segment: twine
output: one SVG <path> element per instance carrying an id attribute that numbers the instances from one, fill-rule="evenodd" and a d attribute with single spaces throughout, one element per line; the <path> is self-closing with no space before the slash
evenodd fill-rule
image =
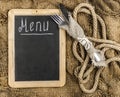
<path id="1" fill-rule="evenodd" d="M 104 68 L 109 68 L 107 67 L 96 67 L 90 62 L 90 58 L 87 53 L 87 56 L 85 50 L 82 45 L 78 43 L 79 42 L 75 40 L 73 43 L 73 53 L 76 58 L 80 63 L 82 65 L 77 66 L 75 69 L 74 73 L 77 78 L 78 78 L 79 84 L 80 87 L 83 92 L 88 93 L 92 93 L 96 91 L 98 85 L 99 79 L 101 73 Z M 106 36 L 106 27 L 104 21 L 100 16 L 95 13 L 94 8 L 89 4 L 85 3 L 81 3 L 74 9 L 73 14 L 73 16 L 76 21 L 77 21 L 77 14 L 79 13 L 83 13 L 91 15 L 93 20 L 93 31 L 92 36 L 88 37 L 87 38 L 91 41 L 92 41 L 96 49 L 102 50 L 105 55 L 105 52 L 110 49 L 114 49 L 116 51 L 120 51 L 120 44 L 114 41 L 108 40 Z M 87 89 L 85 86 L 85 84 L 89 82 L 91 74 L 94 70 L 96 70 L 97 68 L 97 71 L 95 73 L 94 83 L 91 89 Z M 107 60 L 105 62 L 106 64 L 107 65 L 112 62 L 115 61 L 119 61 L 120 63 L 119 53 L 118 55 L 112 58 L 105 59 Z M 98 29 L 98 20 L 102 28 L 102 36 L 99 40 L 98 37 L 101 34 L 97 31 Z M 80 49 L 80 53 L 78 53 L 77 48 L 78 45 Z"/>

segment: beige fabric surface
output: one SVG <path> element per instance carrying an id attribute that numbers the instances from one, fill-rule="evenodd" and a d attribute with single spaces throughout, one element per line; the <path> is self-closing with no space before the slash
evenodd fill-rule
<path id="1" fill-rule="evenodd" d="M 116 41 L 120 43 L 120 0 L 0 0 L 0 97 L 120 97 L 120 63 L 114 62 L 111 63 L 102 73 L 100 77 L 98 88 L 95 93 L 91 94 L 86 94 L 81 91 L 79 87 L 78 82 L 73 73 L 75 67 L 79 64 L 78 62 L 73 55 L 72 50 L 72 44 L 73 40 L 71 37 L 67 36 L 67 49 L 66 47 L 67 53 L 67 61 L 66 66 L 67 64 L 67 71 L 66 69 L 67 74 L 66 83 L 64 87 L 60 88 L 39 88 L 19 89 L 14 89 L 9 87 L 7 81 L 8 83 L 8 66 L 7 57 L 8 53 L 7 51 L 8 47 L 7 40 L 8 31 L 7 30 L 8 16 L 7 14 L 10 9 L 19 8 L 45 8 L 56 8 L 55 6 L 57 2 L 59 2 L 63 4 L 72 12 L 75 7 L 80 3 L 83 2 L 88 1 L 94 6 L 96 11 L 104 20 L 106 24 L 107 28 L 107 35 L 108 39 Z M 92 24 L 92 19 L 90 16 L 83 14 L 79 14 L 78 16 L 78 20 L 85 32 L 89 33 L 88 36 L 90 36 L 92 32 L 92 27 L 91 22 Z M 106 54 L 107 57 L 114 57 L 116 53 L 114 50 L 109 50 Z M 86 85 L 89 89 L 92 85 L 94 73 L 93 71 L 93 75 L 91 78 L 90 82 L 86 84 Z M 100 28 L 99 31 L 101 30 Z"/>

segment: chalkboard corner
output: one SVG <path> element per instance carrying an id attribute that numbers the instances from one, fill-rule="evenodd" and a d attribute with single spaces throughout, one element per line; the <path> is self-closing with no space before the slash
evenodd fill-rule
<path id="1" fill-rule="evenodd" d="M 65 86 L 66 82 L 66 80 L 65 80 L 61 81 L 61 82 L 59 86 L 60 87 L 61 87 Z"/>
<path id="2" fill-rule="evenodd" d="M 15 88 L 14 83 L 15 82 L 11 82 L 9 79 L 8 83 L 9 87 L 14 88 Z"/>
<path id="3" fill-rule="evenodd" d="M 11 16 L 9 15 L 14 14 L 15 9 L 12 9 L 8 11 L 8 16 Z"/>

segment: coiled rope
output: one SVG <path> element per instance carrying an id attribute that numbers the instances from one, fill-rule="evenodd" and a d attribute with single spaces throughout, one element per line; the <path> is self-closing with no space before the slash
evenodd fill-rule
<path id="1" fill-rule="evenodd" d="M 104 68 L 109 68 L 107 67 L 95 67 L 90 61 L 90 59 L 87 53 L 87 56 L 85 50 L 82 45 L 77 42 L 79 41 L 74 41 L 73 44 L 73 53 L 76 58 L 80 63 L 80 65 L 76 67 L 74 73 L 77 78 L 78 78 L 79 84 L 80 87 L 83 92 L 88 93 L 92 93 L 96 91 L 98 85 L 99 79 L 101 73 Z M 91 41 L 92 41 L 95 47 L 96 48 L 102 50 L 104 53 L 104 55 L 106 51 L 110 49 L 114 49 L 114 50 L 119 52 L 119 50 L 120 52 L 120 44 L 114 41 L 108 40 L 106 36 L 106 27 L 104 21 L 99 15 L 95 13 L 93 6 L 89 5 L 91 4 L 85 3 L 81 3 L 74 9 L 73 14 L 73 16 L 76 21 L 77 21 L 77 14 L 80 13 L 84 13 L 92 16 L 93 22 L 93 31 L 92 36 L 88 37 L 87 38 Z M 85 84 L 89 82 L 91 74 L 94 70 L 95 70 L 97 69 L 95 76 L 94 81 L 93 87 L 91 89 L 87 89 L 85 86 Z M 119 61 L 120 63 L 119 53 L 118 54 L 118 55 L 112 58 L 106 59 L 106 63 L 107 65 L 112 62 L 115 61 Z M 101 35 L 100 34 L 98 31 L 98 20 L 102 28 L 102 37 L 100 38 L 97 37 Z M 77 47 L 79 46 L 80 50 L 80 53 L 78 53 Z"/>

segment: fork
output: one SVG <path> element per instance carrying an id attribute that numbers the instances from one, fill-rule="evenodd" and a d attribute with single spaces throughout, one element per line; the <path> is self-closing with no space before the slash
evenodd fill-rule
<path id="1" fill-rule="evenodd" d="M 60 27 L 68 24 L 68 23 L 62 16 L 58 15 L 52 15 L 50 16 Z"/>
<path id="2" fill-rule="evenodd" d="M 91 47 L 92 43 L 85 37 L 83 30 L 79 32 L 76 31 L 76 33 L 78 33 L 82 35 L 80 36 L 81 35 L 77 35 L 81 37 L 74 37 L 77 38 L 77 39 L 85 48 L 87 50 Z M 50 17 L 58 24 L 60 28 L 62 28 L 66 25 L 69 26 L 65 23 L 67 22 L 63 19 L 64 18 L 59 15 L 54 15 Z M 69 35 L 73 37 L 73 36 L 75 33 L 69 33 L 72 31 L 67 31 Z M 78 26 L 78 25 L 79 24 L 75 25 Z M 81 28 L 80 25 L 79 28 Z M 75 36 L 77 36 L 76 34 Z M 74 28 L 74 25 L 73 26 Z M 66 29 L 65 28 L 65 30 L 66 30 Z"/>

